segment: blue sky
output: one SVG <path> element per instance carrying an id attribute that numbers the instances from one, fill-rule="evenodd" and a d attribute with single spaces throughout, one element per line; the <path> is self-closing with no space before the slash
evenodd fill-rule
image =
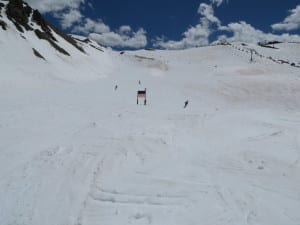
<path id="1" fill-rule="evenodd" d="M 29 4 L 38 9 L 54 24 L 69 33 L 76 33 L 92 38 L 101 44 L 117 48 L 136 48 L 153 47 L 169 49 L 181 49 L 206 45 L 221 39 L 232 41 L 256 42 L 267 40 L 290 41 L 300 41 L 300 0 L 201 0 L 111 0 L 107 1 L 87 0 L 27 0 Z"/>

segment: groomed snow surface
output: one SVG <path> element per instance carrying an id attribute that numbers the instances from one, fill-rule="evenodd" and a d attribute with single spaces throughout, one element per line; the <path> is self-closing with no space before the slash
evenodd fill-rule
<path id="1" fill-rule="evenodd" d="M 57 52 L 45 41 L 36 39 L 28 33 L 21 39 L 12 28 L 5 32 L 0 30 L 0 138 L 0 225 L 122 225 L 126 224 L 185 225 L 300 225 L 300 77 L 299 68 L 277 64 L 265 58 L 255 57 L 253 63 L 248 62 L 251 55 L 228 46 L 213 46 L 182 51 L 141 51 L 120 53 L 105 49 L 104 53 L 84 44 L 87 55 L 79 52 L 59 38 L 60 44 L 70 52 L 70 58 Z M 147 105 L 136 105 L 136 91 L 147 88 Z M 283 44 L 278 59 L 285 50 L 299 48 L 299 44 L 286 44 L 286 49 Z M 32 54 L 32 47 L 36 48 L 47 60 L 42 60 Z M 184 103 L 188 98 L 190 104 L 184 109 Z"/>

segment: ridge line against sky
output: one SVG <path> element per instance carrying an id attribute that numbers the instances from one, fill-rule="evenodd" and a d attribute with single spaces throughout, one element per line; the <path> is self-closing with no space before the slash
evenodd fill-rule
<path id="1" fill-rule="evenodd" d="M 194 13 L 197 13 L 196 24 L 185 27 L 178 26 L 182 33 L 178 36 L 171 38 L 167 35 L 152 33 L 150 34 L 145 27 L 141 26 L 134 29 L 132 24 L 125 24 L 115 28 L 104 22 L 101 15 L 93 16 L 85 12 L 95 12 L 102 3 L 98 3 L 94 0 L 24 0 L 31 6 L 40 10 L 53 23 L 60 26 L 66 32 L 84 35 L 94 40 L 103 45 L 118 48 L 126 48 L 139 49 L 147 46 L 166 49 L 184 49 L 193 47 L 204 46 L 222 39 L 226 39 L 229 41 L 237 41 L 255 43 L 259 41 L 272 40 L 287 42 L 300 42 L 300 2 L 297 0 L 289 1 L 294 3 L 294 8 L 281 9 L 285 12 L 285 17 L 276 18 L 277 22 L 267 25 L 272 31 L 264 31 L 258 28 L 244 20 L 231 21 L 224 25 L 223 18 L 216 16 L 216 10 L 221 11 L 223 6 L 231 3 L 234 7 L 234 0 L 209 0 L 203 1 L 195 0 L 199 8 L 195 8 Z M 262 0 L 257 2 L 275 2 L 279 0 Z M 192 12 L 187 11 L 186 14 L 193 17 Z M 143 20 L 140 16 L 137 20 Z M 156 16 L 155 11 L 152 16 Z M 258 7 L 262 6 L 259 3 Z"/>

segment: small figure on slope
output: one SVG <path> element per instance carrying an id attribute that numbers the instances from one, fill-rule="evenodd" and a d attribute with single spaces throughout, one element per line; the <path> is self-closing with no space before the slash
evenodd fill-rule
<path id="1" fill-rule="evenodd" d="M 188 100 L 186 100 L 184 104 L 184 108 L 186 108 L 188 104 Z"/>

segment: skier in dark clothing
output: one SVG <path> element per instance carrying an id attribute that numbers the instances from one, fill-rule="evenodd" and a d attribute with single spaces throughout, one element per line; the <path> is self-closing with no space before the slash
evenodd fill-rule
<path id="1" fill-rule="evenodd" d="M 186 100 L 184 104 L 184 108 L 186 108 L 188 104 L 188 100 Z"/>
<path id="2" fill-rule="evenodd" d="M 115 88 L 113 89 L 117 90 L 118 86 L 119 85 L 115 85 Z"/>

